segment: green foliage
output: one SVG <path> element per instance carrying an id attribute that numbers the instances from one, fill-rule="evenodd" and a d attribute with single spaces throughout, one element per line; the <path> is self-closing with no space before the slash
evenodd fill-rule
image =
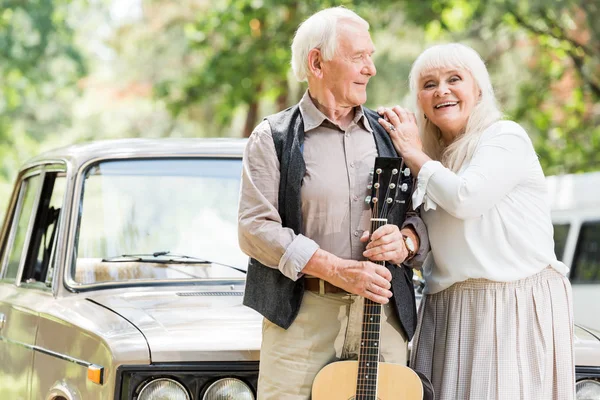
<path id="1" fill-rule="evenodd" d="M 76 88 L 76 80 L 86 73 L 85 64 L 73 42 L 73 32 L 67 22 L 67 0 L 46 0 L 16 1 L 2 0 L 0 7 L 0 95 L 0 152 L 3 156 L 0 166 L 0 176 L 4 178 L 12 177 L 18 165 L 35 151 L 37 145 L 49 133 L 66 125 L 70 119 L 69 110 L 61 107 L 71 99 Z"/>
<path id="2" fill-rule="evenodd" d="M 260 101 L 276 103 L 280 109 L 297 100 L 289 100 L 290 45 L 295 31 L 299 24 L 317 10 L 337 5 L 345 5 L 357 10 L 367 7 L 367 2 L 355 1 L 308 1 L 300 2 L 296 0 L 225 0 L 205 14 L 199 15 L 197 20 L 186 25 L 185 29 L 190 45 L 190 50 L 201 55 L 204 61 L 199 68 L 181 79 L 170 79 L 156 86 L 156 94 L 168 102 L 170 110 L 176 115 L 196 104 L 208 101 L 216 101 L 215 120 L 221 126 L 229 124 L 239 106 L 256 104 Z"/>
<path id="3" fill-rule="evenodd" d="M 526 66 L 530 68 L 528 78 L 519 88 L 517 101 L 508 108 L 508 115 L 526 126 L 533 137 L 542 164 L 547 174 L 590 171 L 599 169 L 598 152 L 600 114 L 596 108 L 600 98 L 600 26 L 597 22 L 600 18 L 600 7 L 586 0 L 558 0 L 550 2 L 543 0 L 533 0 L 526 2 L 518 0 L 434 0 L 414 2 L 407 0 L 403 2 L 408 18 L 424 26 L 429 39 L 436 40 L 448 34 L 455 40 L 473 40 L 486 44 L 490 47 L 498 47 L 507 33 L 517 35 L 524 31 L 526 40 L 533 49 Z M 490 70 L 494 70 L 493 52 L 484 52 Z"/>

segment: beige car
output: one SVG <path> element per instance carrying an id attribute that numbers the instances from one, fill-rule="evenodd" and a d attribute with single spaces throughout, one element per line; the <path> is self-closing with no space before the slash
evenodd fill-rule
<path id="1" fill-rule="evenodd" d="M 19 173 L 0 237 L 0 399 L 21 400 L 37 399 L 48 400 L 94 399 L 179 400 L 255 399 L 261 330 L 261 316 L 241 304 L 247 258 L 237 247 L 237 206 L 244 140 L 141 139 L 110 141 L 74 146 L 45 153 L 26 164 Z M 579 399 L 600 399 L 600 333 L 577 328 L 576 355 Z"/>
<path id="2" fill-rule="evenodd" d="M 46 153 L 27 163 L 19 174 L 1 235 L 0 328 L 0 400 L 147 399 L 255 399 L 262 317 L 242 304 L 247 258 L 237 247 L 237 206 L 244 141 L 200 140 L 123 140 L 69 147 Z"/>

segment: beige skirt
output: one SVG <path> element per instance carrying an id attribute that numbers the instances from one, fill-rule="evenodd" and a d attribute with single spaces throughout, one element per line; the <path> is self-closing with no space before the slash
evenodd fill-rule
<path id="1" fill-rule="evenodd" d="M 419 308 L 418 323 L 411 355 L 411 366 L 431 378 L 437 400 L 574 400 L 575 381 L 574 368 L 572 300 L 570 282 L 562 275 L 549 267 L 536 275 L 514 282 L 495 282 L 483 279 L 471 279 L 456 284 L 438 293 L 424 296 Z"/>

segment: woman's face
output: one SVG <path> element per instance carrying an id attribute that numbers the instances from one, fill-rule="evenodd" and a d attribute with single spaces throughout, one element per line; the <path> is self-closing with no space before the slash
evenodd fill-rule
<path id="1" fill-rule="evenodd" d="M 480 96 L 480 91 L 470 72 L 460 69 L 444 68 L 429 70 L 422 74 L 419 80 L 418 101 L 427 118 L 440 129 L 444 142 L 448 145 L 460 134 L 465 130 L 470 115 Z"/>

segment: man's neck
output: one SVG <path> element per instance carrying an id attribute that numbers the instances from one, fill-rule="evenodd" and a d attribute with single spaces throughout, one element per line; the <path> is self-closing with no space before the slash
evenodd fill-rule
<path id="1" fill-rule="evenodd" d="M 329 119 L 343 130 L 346 130 L 354 118 L 355 114 L 355 106 L 340 106 L 330 92 L 326 93 L 320 93 L 317 91 L 309 91 L 309 95 L 315 106 Z"/>

